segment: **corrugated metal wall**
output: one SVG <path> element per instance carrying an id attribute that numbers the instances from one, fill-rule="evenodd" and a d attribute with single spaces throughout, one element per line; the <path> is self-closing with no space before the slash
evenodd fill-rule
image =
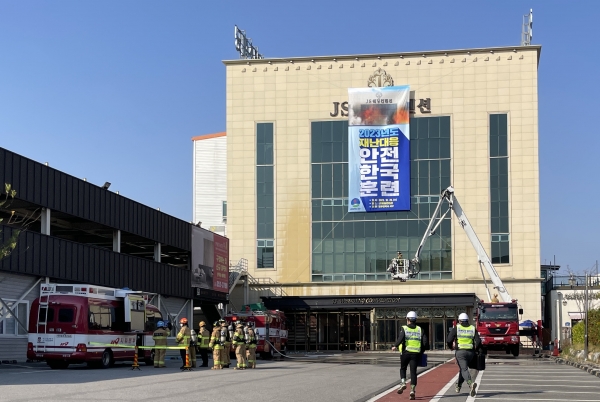
<path id="1" fill-rule="evenodd" d="M 190 245 L 190 223 L 171 216 L 92 184 L 4 149 L 0 147 L 0 183 L 10 183 L 17 192 L 17 198 L 45 207 L 140 236 L 164 244 L 180 248 L 187 251 L 191 250 Z"/>
<path id="2" fill-rule="evenodd" d="M 223 228 L 227 225 L 223 222 L 222 203 L 227 200 L 227 147 L 226 136 L 221 137 L 196 140 L 194 142 L 194 198 L 193 205 L 194 223 L 201 221 L 204 228 L 208 228 L 215 227 L 214 232 L 224 235 L 226 230 L 218 230 L 215 228 Z"/>
<path id="3" fill-rule="evenodd" d="M 36 283 L 38 277 L 26 275 L 17 275 L 4 272 L 0 272 L 0 297 L 5 300 L 10 299 L 17 300 Z M 4 334 L 0 336 L 0 360 L 15 360 L 22 362 L 27 359 L 26 352 L 28 339 L 26 335 L 8 335 Z M 39 286 L 37 286 L 25 297 L 24 301 L 29 301 L 28 314 L 31 306 L 31 302 L 39 296 Z M 28 316 L 24 318 L 18 317 L 28 326 Z"/>
<path id="4" fill-rule="evenodd" d="M 63 280 L 119 288 L 123 287 L 171 296 L 189 298 L 193 297 L 193 290 L 190 284 L 190 271 L 186 268 L 178 267 L 111 251 L 32 232 L 25 232 L 20 235 L 17 247 L 8 258 L 0 260 L 0 275 L 4 275 L 2 271 L 48 277 L 54 280 Z M 12 232 L 11 228 L 1 225 L 0 244 L 6 241 Z"/>

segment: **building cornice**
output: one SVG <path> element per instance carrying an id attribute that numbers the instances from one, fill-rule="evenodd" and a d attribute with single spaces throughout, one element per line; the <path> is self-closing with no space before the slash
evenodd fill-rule
<path id="1" fill-rule="evenodd" d="M 531 45 L 529 46 L 516 46 L 494 47 L 446 50 L 410 52 L 402 52 L 371 54 L 340 55 L 303 57 L 251 59 L 225 60 L 221 62 L 226 65 L 245 65 L 250 64 L 255 65 L 287 63 L 294 63 L 326 61 L 345 61 L 366 59 L 370 60 L 375 59 L 382 59 L 424 58 L 438 56 L 477 55 L 512 52 L 516 53 L 528 51 L 537 51 L 538 64 L 541 52 L 541 45 Z"/>

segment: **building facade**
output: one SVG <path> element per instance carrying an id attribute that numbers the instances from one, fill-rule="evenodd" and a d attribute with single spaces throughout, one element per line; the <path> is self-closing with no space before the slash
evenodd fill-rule
<path id="1" fill-rule="evenodd" d="M 299 339 L 297 349 L 329 349 L 352 348 L 364 341 L 372 348 L 383 349 L 391 345 L 407 311 L 417 308 L 424 326 L 440 349 L 451 321 L 462 311 L 472 312 L 478 298 L 487 299 L 476 252 L 454 216 L 447 215 L 436 234 L 430 237 L 421 256 L 423 265 L 418 277 L 405 283 L 391 281 L 386 269 L 398 250 L 410 259 L 415 253 L 443 189 L 452 185 L 462 206 L 511 296 L 526 310 L 523 319 L 540 320 L 540 254 L 537 73 L 541 47 L 527 46 L 410 53 L 225 61 L 227 76 L 227 169 L 228 232 L 232 260 L 248 257 L 251 277 L 276 282 L 285 296 L 263 298 L 268 307 L 283 309 L 290 318 L 290 336 Z M 411 93 L 410 112 L 410 211 L 359 213 L 348 213 L 348 89 L 409 84 Z M 314 303 L 314 298 L 330 298 L 330 302 Z"/>
<path id="2" fill-rule="evenodd" d="M 227 173 L 227 141 L 225 132 L 201 135 L 192 138 L 193 144 L 193 208 L 194 224 L 201 222 L 201 226 L 220 235 L 226 235 L 227 213 L 227 187 L 226 183 Z"/>

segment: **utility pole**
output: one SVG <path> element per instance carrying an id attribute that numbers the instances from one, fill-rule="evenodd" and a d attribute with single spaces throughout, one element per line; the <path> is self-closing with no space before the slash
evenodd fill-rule
<path id="1" fill-rule="evenodd" d="M 586 281 L 585 286 L 585 304 L 584 308 L 585 312 L 585 322 L 584 343 L 584 360 L 587 361 L 588 355 L 588 309 L 589 311 L 588 302 L 588 275 L 586 272 L 585 281 Z"/>

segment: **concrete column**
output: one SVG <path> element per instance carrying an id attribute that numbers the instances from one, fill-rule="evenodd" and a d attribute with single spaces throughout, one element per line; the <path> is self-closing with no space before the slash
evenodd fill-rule
<path id="1" fill-rule="evenodd" d="M 46 235 L 50 235 L 50 228 L 51 210 L 48 208 L 42 208 L 41 213 L 41 233 Z"/>
<path id="2" fill-rule="evenodd" d="M 119 230 L 114 230 L 113 233 L 113 252 L 121 253 L 121 231 Z"/>
<path id="3" fill-rule="evenodd" d="M 154 250 L 154 259 L 155 261 L 160 263 L 161 261 L 161 244 L 159 243 L 155 243 Z"/>

